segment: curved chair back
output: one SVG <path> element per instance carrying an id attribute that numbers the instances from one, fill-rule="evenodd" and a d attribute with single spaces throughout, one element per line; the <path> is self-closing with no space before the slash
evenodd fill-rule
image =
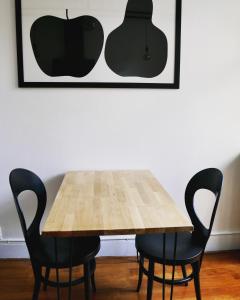
<path id="1" fill-rule="evenodd" d="M 40 236 L 40 224 L 43 214 L 45 210 L 47 197 L 46 192 L 44 185 L 41 180 L 37 175 L 32 172 L 28 170 L 18 168 L 20 169 L 15 169 L 11 171 L 9 178 L 11 189 L 13 194 L 14 200 L 19 217 L 22 229 L 24 236 L 29 252 L 30 256 L 34 247 L 39 240 Z M 36 194 L 38 202 L 35 216 L 32 222 L 28 228 L 26 227 L 26 223 L 24 215 L 21 208 L 19 204 L 19 194 L 28 190 L 32 191 Z"/>
<path id="2" fill-rule="evenodd" d="M 194 226 L 193 238 L 205 248 L 207 242 L 211 233 L 212 228 L 221 192 L 222 183 L 223 179 L 223 176 L 221 171 L 215 168 L 209 168 L 201 171 L 194 175 L 189 182 L 186 188 L 185 195 L 185 202 L 188 213 Z M 194 194 L 200 189 L 205 189 L 209 190 L 214 193 L 215 197 L 215 201 L 210 221 L 210 224 L 208 228 L 203 225 L 196 212 L 194 206 Z"/>

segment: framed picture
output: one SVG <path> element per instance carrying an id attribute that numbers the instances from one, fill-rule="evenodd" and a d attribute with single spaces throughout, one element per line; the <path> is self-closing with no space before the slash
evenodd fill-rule
<path id="1" fill-rule="evenodd" d="M 19 87 L 74 87 L 161 88 L 175 89 L 179 88 L 180 70 L 181 17 L 182 0 L 176 0 L 46 0 L 15 0 L 16 6 L 16 22 L 17 40 L 18 74 Z"/>

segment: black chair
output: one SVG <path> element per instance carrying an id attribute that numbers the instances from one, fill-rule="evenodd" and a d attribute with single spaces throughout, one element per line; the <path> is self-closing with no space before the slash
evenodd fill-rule
<path id="1" fill-rule="evenodd" d="M 57 287 L 58 300 L 60 296 L 59 287 L 69 287 L 69 298 L 71 298 L 71 286 L 81 283 L 84 283 L 85 289 L 85 299 L 89 300 L 91 295 L 91 284 L 95 291 L 94 273 L 96 266 L 95 257 L 100 248 L 100 240 L 99 236 L 87 237 L 61 238 L 44 237 L 40 235 L 40 224 L 46 205 L 47 197 L 44 185 L 39 177 L 31 171 L 24 169 L 15 169 L 10 174 L 9 178 L 14 200 L 19 217 L 22 229 L 30 257 L 35 280 L 34 288 L 32 298 L 34 300 L 38 299 L 41 283 L 44 283 L 44 288 L 46 291 L 47 285 Z M 37 208 L 35 216 L 30 226 L 27 229 L 25 218 L 22 210 L 19 204 L 19 194 L 28 190 L 33 191 L 37 197 Z M 82 265 L 84 268 L 84 276 L 78 279 L 72 280 L 72 267 Z M 59 282 L 59 269 L 63 268 L 69 268 L 69 281 L 65 282 Z M 56 269 L 56 274 L 57 280 L 53 281 L 49 280 L 50 268 Z M 42 267 L 46 268 L 45 276 L 42 276 Z"/>
<path id="2" fill-rule="evenodd" d="M 147 275 L 148 279 L 147 300 L 151 300 L 153 281 L 169 284 L 183 284 L 187 285 L 188 281 L 194 279 L 196 296 L 197 300 L 201 300 L 199 273 L 206 245 L 210 235 L 212 228 L 221 192 L 223 176 L 220 170 L 214 168 L 210 168 L 198 172 L 189 182 L 186 188 L 185 195 L 185 204 L 195 230 L 191 233 L 178 233 L 176 253 L 176 259 L 173 261 L 173 254 L 175 234 L 157 234 L 137 235 L 136 238 L 135 243 L 137 251 L 140 255 L 139 262 L 139 276 L 137 290 L 140 291 L 143 274 Z M 209 227 L 207 228 L 203 225 L 195 211 L 194 206 L 194 195 L 198 189 L 205 189 L 214 193 L 215 197 L 215 201 L 210 221 Z M 165 275 L 161 277 L 154 275 L 154 263 L 164 264 L 172 266 L 174 271 L 175 266 L 181 266 L 183 275 L 182 278 L 173 280 L 171 279 L 165 279 Z M 186 269 L 186 265 L 192 265 L 192 273 L 187 276 Z M 144 266 L 144 259 L 149 260 L 149 266 L 148 271 Z M 164 257 L 163 243 L 163 239 L 165 239 L 165 255 Z"/>

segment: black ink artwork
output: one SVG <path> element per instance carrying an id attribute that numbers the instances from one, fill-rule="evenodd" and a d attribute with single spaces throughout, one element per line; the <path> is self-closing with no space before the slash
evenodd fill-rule
<path id="1" fill-rule="evenodd" d="M 149 78 L 159 75 L 164 69 L 167 63 L 168 51 L 168 44 L 167 39 L 164 33 L 152 23 L 153 5 L 152 0 L 129 0 L 127 6 L 124 20 L 121 25 L 109 34 L 106 42 L 105 57 L 107 64 L 112 71 L 121 76 L 135 76 Z"/>
<path id="2" fill-rule="evenodd" d="M 14 0 L 15 4 L 17 48 L 18 84 L 19 88 L 104 88 L 179 89 L 180 82 L 182 0 L 142 0 L 102 1 L 98 0 L 84 1 L 63 1 L 49 0 L 45 1 L 35 0 Z M 82 2 L 91 4 L 82 6 Z M 68 6 L 63 7 L 68 2 Z"/>
<path id="3" fill-rule="evenodd" d="M 37 62 L 42 71 L 49 76 L 62 76 L 83 77 L 91 72 L 98 60 L 102 50 L 104 38 L 103 28 L 99 21 L 95 18 L 91 16 L 82 16 L 72 19 L 68 19 L 68 10 L 66 10 L 67 20 L 52 16 L 43 16 L 36 20 L 32 25 L 30 35 L 33 51 Z"/>

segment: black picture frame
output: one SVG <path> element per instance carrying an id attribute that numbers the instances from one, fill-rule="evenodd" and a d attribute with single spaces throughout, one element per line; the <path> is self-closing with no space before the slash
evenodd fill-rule
<path id="1" fill-rule="evenodd" d="M 23 49 L 22 26 L 22 0 L 15 0 L 16 26 L 17 52 L 18 76 L 18 87 L 21 88 L 135 88 L 168 89 L 180 89 L 180 66 L 181 44 L 181 34 L 182 12 L 182 0 L 176 0 L 175 32 L 175 44 L 174 67 L 174 81 L 171 83 L 154 83 L 114 82 L 66 82 L 62 81 L 56 82 L 26 82 L 24 78 L 24 70 Z"/>

